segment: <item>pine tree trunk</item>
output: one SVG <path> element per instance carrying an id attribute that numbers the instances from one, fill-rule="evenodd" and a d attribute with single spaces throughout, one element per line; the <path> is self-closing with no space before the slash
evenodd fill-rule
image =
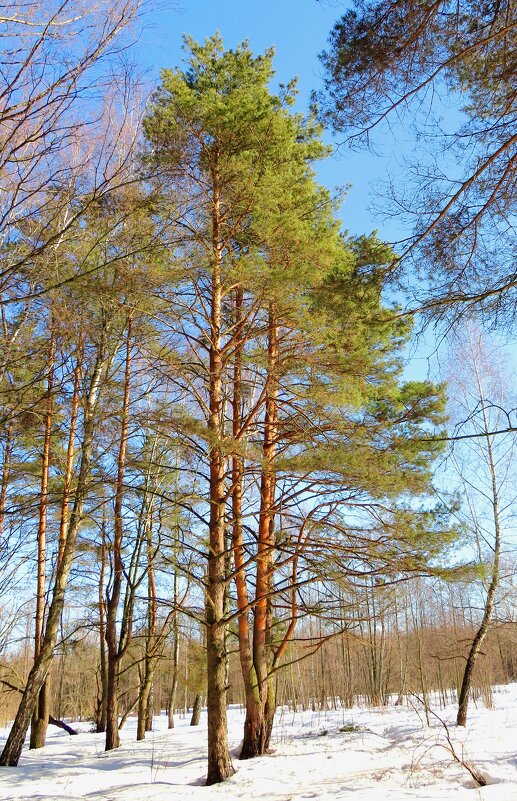
<path id="1" fill-rule="evenodd" d="M 209 358 L 209 411 L 208 426 L 211 445 L 209 455 L 210 491 L 209 544 L 205 609 L 206 613 L 207 683 L 208 735 L 208 767 L 206 784 L 209 785 L 223 781 L 234 773 L 228 746 L 226 700 L 226 656 L 224 615 L 226 568 L 225 547 L 225 461 L 222 449 L 223 429 L 223 365 L 221 347 L 222 278 L 221 271 L 222 248 L 220 225 L 220 192 L 218 175 L 215 169 L 212 176 L 213 183 L 212 242 L 211 335 Z"/>
<path id="2" fill-rule="evenodd" d="M 272 660 L 271 641 L 271 618 L 272 612 L 271 597 L 274 536 L 275 476 L 273 463 L 275 458 L 278 427 L 278 379 L 277 375 L 279 351 L 278 328 L 273 302 L 271 303 L 269 313 L 268 346 L 268 370 L 263 443 L 263 466 L 261 475 L 258 544 L 256 564 L 256 599 L 253 632 L 252 659 L 254 669 L 243 672 L 246 696 L 246 715 L 243 742 L 240 757 L 246 759 L 264 754 L 268 750 L 275 709 L 275 701 L 270 671 Z"/>
<path id="3" fill-rule="evenodd" d="M 240 759 L 246 759 L 262 753 L 260 743 L 262 739 L 260 732 L 264 712 L 256 674 L 250 640 L 249 611 L 249 602 L 245 572 L 246 556 L 243 541 L 242 502 L 243 495 L 244 461 L 242 455 L 236 451 L 232 458 L 232 539 L 238 608 L 239 612 L 238 619 L 239 653 L 240 663 L 245 692 L 246 710 L 243 743 L 240 754 Z M 242 425 L 242 346 L 237 345 L 234 357 L 233 388 L 233 434 L 236 442 Z M 242 318 L 242 305 L 243 299 L 242 290 L 238 289 L 236 293 L 236 328 L 240 329 Z"/>
<path id="4" fill-rule="evenodd" d="M 220 623 L 223 607 L 223 595 L 224 587 L 210 587 L 206 613 L 208 625 L 207 630 L 207 688 L 208 736 L 208 768 L 206 784 L 210 785 L 223 781 L 233 775 L 234 771 L 229 752 L 227 734 L 227 715 L 226 704 L 225 665 L 226 661 L 224 628 Z"/>

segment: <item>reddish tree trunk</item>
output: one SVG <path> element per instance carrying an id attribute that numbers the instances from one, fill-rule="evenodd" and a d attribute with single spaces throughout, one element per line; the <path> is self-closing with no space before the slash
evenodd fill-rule
<path id="1" fill-rule="evenodd" d="M 235 571 L 235 581 L 237 596 L 238 618 L 239 656 L 245 692 L 246 706 L 246 716 L 244 738 L 240 758 L 246 758 L 256 755 L 256 732 L 260 727 L 259 721 L 261 701 L 251 647 L 249 619 L 249 599 L 245 571 L 246 557 L 243 540 L 242 502 L 243 496 L 244 462 L 242 455 L 236 450 L 232 458 L 232 541 Z M 233 434 L 236 443 L 242 426 L 242 345 L 238 342 L 235 351 L 234 360 L 232 409 L 233 415 Z M 236 293 L 236 328 L 239 329 L 242 319 L 242 305 L 243 299 L 242 290 L 238 289 Z"/>
<path id="2" fill-rule="evenodd" d="M 227 738 L 226 685 L 226 651 L 224 613 L 226 570 L 225 539 L 225 461 L 222 449 L 223 432 L 222 428 L 223 396 L 222 388 L 223 366 L 221 347 L 221 324 L 222 282 L 221 271 L 222 249 L 220 226 L 220 193 L 218 176 L 215 170 L 212 177 L 214 190 L 212 224 L 213 252 L 211 300 L 211 337 L 209 359 L 209 414 L 208 425 L 210 441 L 209 464 L 209 498 L 210 504 L 208 570 L 205 607 L 206 611 L 207 685 L 208 733 L 208 759 L 207 786 L 223 781 L 234 773 L 229 751 Z"/>
<path id="3" fill-rule="evenodd" d="M 256 587 L 252 655 L 253 668 L 249 668 L 248 658 L 241 659 L 241 667 L 244 661 L 243 677 L 246 693 L 246 715 L 241 758 L 251 758 L 265 753 L 269 745 L 275 709 L 274 681 L 271 676 L 272 654 L 271 641 L 271 598 L 274 546 L 275 482 L 274 460 L 276 453 L 278 430 L 278 374 L 279 347 L 278 326 L 273 302 L 269 310 L 268 351 L 268 369 L 263 442 L 263 466 L 261 475 L 258 543 L 256 566 Z"/>

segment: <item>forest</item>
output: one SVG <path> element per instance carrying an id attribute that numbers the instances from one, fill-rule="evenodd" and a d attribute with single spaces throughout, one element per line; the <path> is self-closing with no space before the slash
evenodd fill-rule
<path id="1" fill-rule="evenodd" d="M 301 111 L 296 80 L 281 83 L 275 76 L 275 49 L 255 52 L 247 40 L 229 48 L 218 31 L 201 41 L 184 35 L 182 64 L 163 63 L 159 81 L 144 75 L 132 56 L 153 3 L 146 0 L 13 0 L 0 10 L 0 722 L 0 766 L 16 768 L 29 750 L 44 749 L 51 728 L 74 738 L 77 723 L 88 722 L 107 752 L 119 749 L 125 725 L 134 719 L 136 740 L 143 741 L 161 716 L 172 731 L 182 719 L 196 726 L 206 711 L 207 786 L 232 778 L 238 762 L 269 754 L 278 713 L 412 705 L 429 725 L 452 703 L 457 727 L 467 727 L 473 704 L 492 708 L 494 687 L 517 681 L 517 619 L 514 558 L 516 401 L 514 376 L 517 60 L 516 0 L 363 0 L 334 4 L 335 22 L 327 41 L 314 42 L 321 69 L 310 102 Z M 321 182 L 320 171 L 338 146 L 350 150 L 335 181 L 345 184 L 347 164 L 390 129 L 413 132 L 418 152 L 409 153 L 404 185 L 391 181 L 384 202 L 406 235 L 395 243 L 368 229 L 350 234 L 341 212 L 345 190 Z M 439 355 L 439 367 L 421 378 L 410 357 L 426 337 Z M 228 740 L 228 709 L 244 711 L 238 751 Z M 443 100 L 453 109 L 444 119 L 436 105 Z M 487 778 L 467 766 L 478 788 Z"/>

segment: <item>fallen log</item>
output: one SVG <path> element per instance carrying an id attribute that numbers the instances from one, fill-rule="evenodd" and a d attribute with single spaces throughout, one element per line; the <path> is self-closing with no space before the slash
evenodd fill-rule
<path id="1" fill-rule="evenodd" d="M 55 718 L 51 715 L 49 715 L 48 723 L 61 729 L 65 731 L 71 736 L 79 734 L 77 731 L 63 721 Z M 0 683 L 8 688 L 13 691 L 23 694 L 23 690 L 15 685 L 4 679 L 0 679 Z"/>

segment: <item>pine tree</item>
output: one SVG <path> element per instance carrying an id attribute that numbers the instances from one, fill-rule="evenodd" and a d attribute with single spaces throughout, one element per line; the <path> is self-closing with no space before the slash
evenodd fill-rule
<path id="1" fill-rule="evenodd" d="M 384 267 L 392 256 L 388 248 L 370 237 L 349 243 L 340 236 L 330 194 L 315 183 L 312 164 L 327 153 L 317 123 L 290 112 L 295 86 L 284 88 L 280 96 L 271 95 L 272 52 L 254 59 L 246 45 L 225 53 L 217 35 L 201 46 L 188 39 L 188 70 L 165 71 L 144 126 L 150 146 L 149 158 L 161 180 L 167 183 L 177 283 L 169 315 L 161 313 L 170 328 L 176 379 L 189 399 L 182 433 L 195 434 L 195 454 L 207 461 L 207 570 L 205 582 L 208 698 L 208 784 L 223 780 L 232 773 L 226 734 L 226 635 L 227 621 L 237 618 L 241 665 L 248 703 L 242 756 L 253 756 L 267 750 L 275 708 L 274 677 L 295 626 L 298 564 L 308 572 L 304 538 L 292 534 L 294 522 L 288 535 L 276 529 L 279 512 L 296 520 L 297 499 L 311 503 L 322 492 L 330 510 L 336 497 L 351 498 L 360 494 L 365 508 L 376 498 L 425 493 L 429 488 L 430 464 L 438 446 L 433 441 L 418 443 L 415 435 L 441 421 L 442 390 L 428 383 L 400 385 L 400 350 L 409 328 L 381 305 Z M 283 622 L 275 619 L 274 597 L 290 588 L 294 612 L 280 637 Z M 438 538 L 422 520 L 412 525 L 421 553 L 432 548 Z M 385 526 L 397 516 L 401 544 L 411 528 L 411 511 L 406 508 L 386 515 Z M 238 588 L 235 612 L 226 604 L 232 577 Z M 228 556 L 232 548 L 235 570 L 232 576 Z M 231 543 L 227 534 L 228 516 L 232 527 Z M 244 536 L 253 525 L 251 543 Z M 285 570 L 293 568 L 286 585 Z"/>
<path id="2" fill-rule="evenodd" d="M 193 278 L 194 294 L 201 300 L 201 307 L 194 310 L 188 328 L 203 365 L 202 407 L 206 425 L 207 458 L 209 467 L 209 510 L 206 597 L 208 703 L 208 784 L 222 781 L 233 773 L 227 742 L 226 719 L 226 655 L 224 615 L 227 574 L 225 521 L 226 503 L 226 466 L 224 378 L 228 354 L 237 344 L 238 336 L 225 321 L 224 312 L 239 252 L 238 242 L 260 187 L 260 172 L 264 148 L 268 148 L 268 133 L 281 105 L 280 100 L 271 96 L 267 88 L 271 73 L 272 52 L 254 59 L 246 45 L 224 53 L 220 37 L 216 36 L 201 46 L 187 39 L 189 69 L 185 72 L 166 70 L 162 71 L 162 86 L 155 95 L 150 113 L 144 125 L 155 163 L 170 177 L 171 192 L 180 208 L 175 210 L 184 227 L 183 254 Z"/>
<path id="3" fill-rule="evenodd" d="M 515 85 L 517 10 L 514 0 L 500 2 L 435 0 L 359 0 L 338 19 L 331 33 L 329 49 L 321 55 L 325 71 L 325 92 L 318 94 L 322 115 L 335 129 L 368 142 L 386 121 L 397 116 L 415 128 L 419 137 L 427 137 L 436 151 L 436 161 L 431 168 L 415 164 L 416 180 L 410 187 L 397 186 L 391 204 L 414 228 L 414 234 L 400 256 L 415 256 L 410 262 L 413 294 L 415 272 L 423 265 L 419 302 L 432 314 L 457 316 L 478 303 L 491 312 L 507 311 L 513 318 L 515 305 L 514 242 L 512 220 L 516 206 L 515 179 L 516 151 L 515 116 L 517 97 Z M 464 113 L 456 130 L 444 133 L 443 112 L 432 108 L 436 97 L 459 107 Z M 431 282 L 427 281 L 430 265 L 437 274 Z M 444 152 L 452 156 L 444 161 Z"/>

